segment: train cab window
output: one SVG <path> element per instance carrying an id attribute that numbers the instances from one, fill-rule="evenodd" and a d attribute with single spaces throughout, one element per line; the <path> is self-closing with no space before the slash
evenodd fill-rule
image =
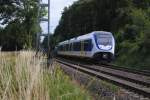
<path id="1" fill-rule="evenodd" d="M 108 45 L 112 45 L 112 35 L 110 34 L 96 34 L 96 40 L 98 45 L 104 45 L 104 46 Z"/>
<path id="2" fill-rule="evenodd" d="M 90 39 L 82 41 L 84 42 L 84 51 L 91 51 L 93 47 L 92 43 L 92 39 Z"/>

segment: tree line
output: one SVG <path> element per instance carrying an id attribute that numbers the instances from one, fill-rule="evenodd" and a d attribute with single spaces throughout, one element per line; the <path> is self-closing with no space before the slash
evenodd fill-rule
<path id="1" fill-rule="evenodd" d="M 60 20 L 59 24 L 55 30 L 54 34 L 51 38 L 51 42 L 53 42 L 52 47 L 52 48 L 59 42 L 65 40 L 94 31 L 100 30 L 101 31 L 108 31 L 112 32 L 115 37 L 116 41 L 116 57 L 117 59 L 115 63 L 122 65 L 129 66 L 129 65 L 134 66 L 138 65 L 139 66 L 146 66 L 150 65 L 150 49 L 149 51 L 150 45 L 150 0 L 79 0 L 69 7 L 65 7 Z"/>
<path id="2" fill-rule="evenodd" d="M 38 23 L 38 11 L 39 7 L 38 0 L 0 0 L 0 46 L 2 46 L 2 50 L 7 50 L 11 51 L 12 50 L 19 50 L 25 48 L 31 48 L 35 46 L 36 37 L 36 33 L 40 31 L 40 27 Z"/>

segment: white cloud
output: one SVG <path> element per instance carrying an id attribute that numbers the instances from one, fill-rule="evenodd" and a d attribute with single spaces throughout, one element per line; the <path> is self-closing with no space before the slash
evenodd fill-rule
<path id="1" fill-rule="evenodd" d="M 78 1 L 76 0 L 51 0 L 50 3 L 51 1 L 50 17 L 51 15 L 50 19 L 51 17 L 50 24 L 50 30 L 53 34 L 54 30 L 58 24 L 61 17 L 62 12 L 64 8 L 65 7 L 71 5 L 74 1 Z M 47 24 L 43 24 L 45 25 L 42 25 L 42 27 L 44 31 L 45 33 L 47 28 L 47 26 L 46 28 Z M 42 0 L 43 3 L 47 3 L 48 0 Z"/>

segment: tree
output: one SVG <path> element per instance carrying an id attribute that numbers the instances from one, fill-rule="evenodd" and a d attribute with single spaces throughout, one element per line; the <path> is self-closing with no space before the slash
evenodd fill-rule
<path id="1" fill-rule="evenodd" d="M 2 39 L 1 39 L 3 47 L 3 50 L 15 50 L 15 48 L 22 49 L 25 47 L 27 48 L 31 48 L 31 47 L 35 46 L 35 41 L 36 33 L 40 31 L 40 27 L 38 23 L 38 8 L 39 8 L 38 4 L 38 0 L 1 0 L 0 3 L 0 12 L 1 16 L 0 17 L 1 25 L 5 25 L 5 27 L 1 35 L 4 38 Z M 6 41 L 7 39 L 7 43 Z"/>

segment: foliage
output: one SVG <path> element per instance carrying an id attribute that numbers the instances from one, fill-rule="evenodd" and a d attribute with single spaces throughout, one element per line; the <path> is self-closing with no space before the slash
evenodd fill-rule
<path id="1" fill-rule="evenodd" d="M 124 30 L 124 38 L 120 44 L 119 42 L 120 47 L 119 52 L 118 52 L 120 56 L 118 59 L 118 63 L 121 64 L 125 64 L 127 66 L 131 66 L 135 67 L 140 66 L 141 69 L 149 69 L 150 71 L 150 68 L 148 67 L 146 67 L 150 65 L 149 61 L 150 55 L 149 47 L 150 49 L 150 33 L 149 35 L 150 29 L 150 15 L 149 8 L 144 10 L 145 9 L 132 8 L 132 10 L 130 14 L 130 17 L 132 21 L 130 24 L 126 24 Z M 127 58 L 129 60 L 125 62 L 124 62 Z"/>
<path id="2" fill-rule="evenodd" d="M 2 39 L 0 39 L 1 43 L 0 46 L 1 44 L 3 46 L 3 50 L 13 50 L 26 48 L 30 48 L 35 45 L 35 39 L 36 33 L 40 31 L 40 28 L 38 22 L 38 0 L 1 0 L 0 3 L 0 22 L 1 22 L 0 24 L 4 26 L 4 27 L 0 33 L 0 37 L 2 37 Z"/>

